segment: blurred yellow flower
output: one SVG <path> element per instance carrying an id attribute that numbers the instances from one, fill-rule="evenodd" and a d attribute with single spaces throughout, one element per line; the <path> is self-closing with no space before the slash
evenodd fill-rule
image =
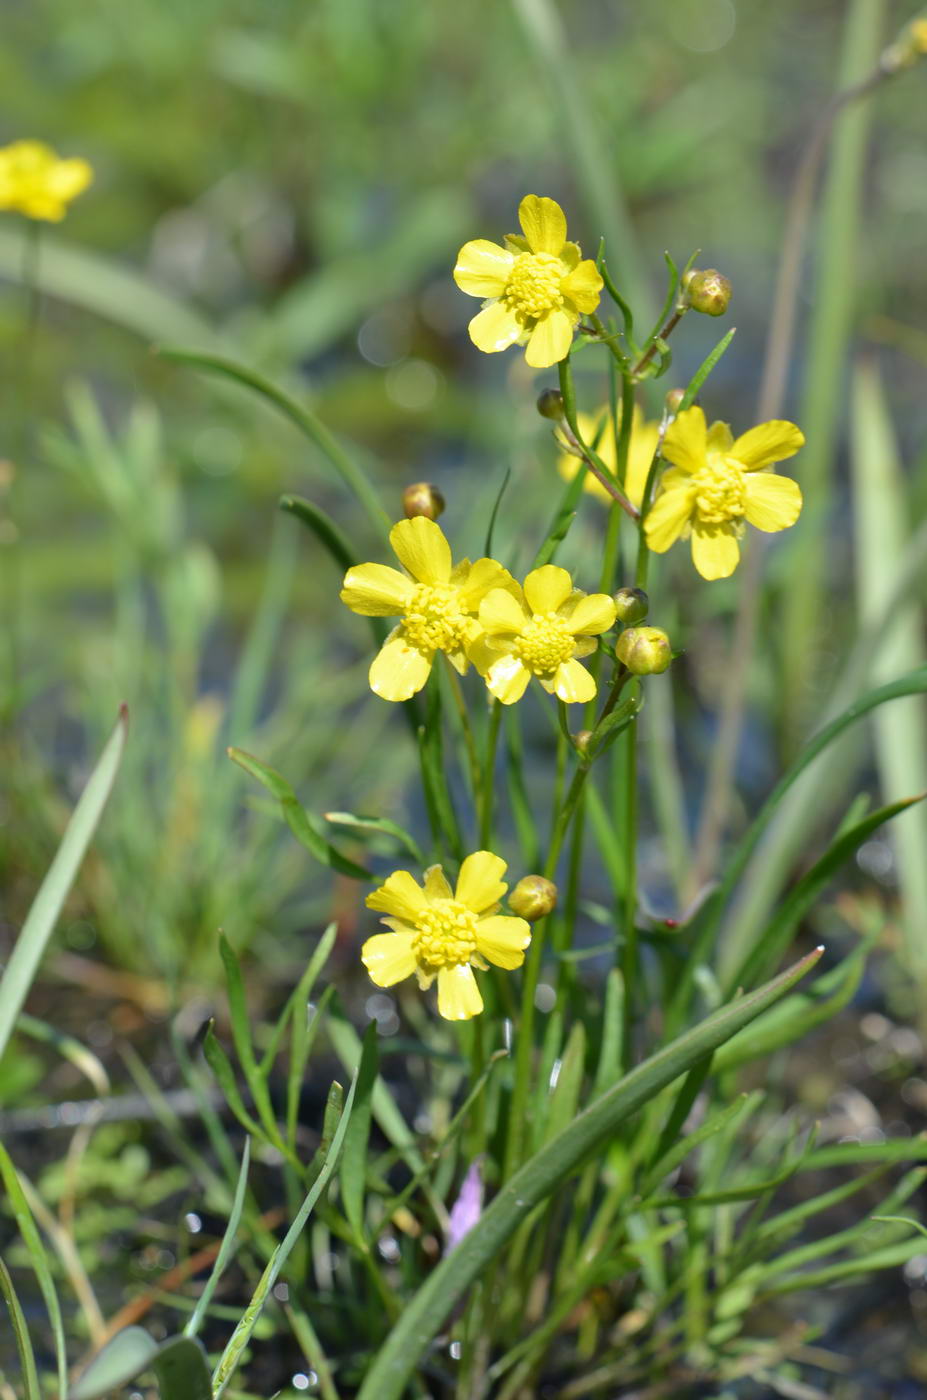
<path id="1" fill-rule="evenodd" d="M 374 984 L 387 988 L 415 974 L 422 989 L 428 989 L 437 977 L 439 1015 L 449 1020 L 467 1020 L 483 1011 L 483 1002 L 472 968 L 486 970 L 489 963 L 508 970 L 521 966 L 532 935 L 526 920 L 497 914 L 507 886 L 502 880 L 507 862 L 487 851 L 478 851 L 464 860 L 453 892 L 439 865 L 431 866 L 425 873 L 424 889 L 408 871 L 396 871 L 365 900 L 368 907 L 389 915 L 381 921 L 393 932 L 371 936 L 363 945 L 361 957 Z"/>
<path id="2" fill-rule="evenodd" d="M 573 588 L 569 572 L 555 565 L 545 565 L 528 574 L 522 591 L 493 589 L 480 604 L 479 621 L 485 635 L 471 653 L 492 695 L 506 705 L 521 699 L 533 674 L 547 691 L 566 703 L 585 703 L 596 696 L 595 680 L 577 658 L 588 656 L 596 649 L 595 637 L 614 625 L 616 614 L 615 600 L 604 594 L 587 595 Z"/>
<path id="3" fill-rule="evenodd" d="M 0 149 L 0 209 L 17 211 L 33 219 L 57 222 L 63 218 L 71 201 L 83 192 L 92 181 L 93 171 L 88 162 L 81 158 L 62 159 L 48 146 L 38 141 L 22 140 Z"/>
<path id="4" fill-rule="evenodd" d="M 639 407 L 635 404 L 629 441 L 626 477 L 623 488 L 625 494 L 635 507 L 640 507 L 647 478 L 659 440 L 659 423 L 645 420 Z M 598 455 L 617 481 L 617 449 L 610 409 L 606 407 L 594 414 L 578 413 L 577 424 L 583 442 L 594 447 Z M 614 498 L 591 472 L 587 472 L 583 489 L 607 505 L 614 505 Z M 568 452 L 562 452 L 558 459 L 558 471 L 565 480 L 573 480 L 582 465 L 580 459 Z"/>
<path id="5" fill-rule="evenodd" d="M 461 248 L 453 274 L 458 287 L 469 295 L 486 299 L 480 312 L 470 321 L 469 332 L 475 346 L 486 353 L 498 352 L 516 343 L 526 345 L 526 362 L 534 368 L 546 368 L 567 356 L 580 315 L 595 312 L 604 283 L 592 259 L 582 260 L 579 246 L 566 240 L 567 222 L 561 207 L 551 198 L 528 195 L 521 202 L 518 213 L 523 235 L 506 235 L 504 247 L 484 239 L 468 242 Z"/>
<path id="6" fill-rule="evenodd" d="M 369 676 L 372 691 L 390 701 L 406 701 L 426 684 L 436 652 L 443 651 L 461 675 L 468 669 L 468 651 L 481 634 L 476 614 L 482 599 L 490 589 L 515 585 L 504 566 L 488 558 L 453 564 L 450 547 L 439 525 L 423 515 L 398 522 L 390 531 L 390 544 L 407 573 L 374 562 L 355 566 L 346 573 L 340 598 L 353 612 L 366 616 L 401 616 L 401 623 L 391 632 L 371 666 Z"/>
<path id="7" fill-rule="evenodd" d="M 647 545 L 656 552 L 666 552 L 677 539 L 691 536 L 693 562 L 700 575 L 710 580 L 728 577 L 737 566 L 746 521 L 765 532 L 777 532 L 795 524 L 802 507 L 802 494 L 796 481 L 773 473 L 772 465 L 795 454 L 804 445 L 804 436 L 795 424 L 778 419 L 756 426 L 735 440 L 727 424 L 717 421 L 709 430 L 702 409 L 696 406 L 681 412 L 667 430 L 661 454 L 674 466 L 662 475 L 659 493 L 645 519 Z"/>

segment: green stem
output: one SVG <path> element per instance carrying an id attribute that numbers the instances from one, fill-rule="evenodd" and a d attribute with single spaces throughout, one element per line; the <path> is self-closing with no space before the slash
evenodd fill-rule
<path id="1" fill-rule="evenodd" d="M 560 430 L 573 450 L 583 461 L 587 468 L 619 506 L 635 521 L 639 520 L 639 512 L 618 485 L 609 470 L 593 448 L 586 444 L 582 438 L 577 422 L 572 372 L 568 355 L 558 366 L 561 389 L 564 405 L 565 422 L 561 423 Z"/>
<path id="2" fill-rule="evenodd" d="M 445 669 L 464 740 L 468 759 L 472 796 L 474 803 L 479 802 L 482 789 L 482 772 L 475 739 L 459 677 L 448 659 L 445 655 Z"/>
<path id="3" fill-rule="evenodd" d="M 624 737 L 625 751 L 624 784 L 624 842 L 628 854 L 624 914 L 624 941 L 622 951 L 622 974 L 624 979 L 626 1012 L 623 1030 L 623 1060 L 625 1069 L 629 1071 L 633 1062 L 633 1044 L 634 1016 L 637 1005 L 635 993 L 637 987 L 639 958 L 636 923 L 637 901 L 636 858 L 637 812 L 637 720 L 629 725 Z"/>
<path id="4" fill-rule="evenodd" d="M 488 849 L 492 846 L 493 813 L 495 790 L 495 759 L 503 708 L 500 702 L 494 699 L 491 704 L 487 732 L 486 752 L 482 773 L 482 787 L 480 799 L 479 836 L 481 849 Z"/>

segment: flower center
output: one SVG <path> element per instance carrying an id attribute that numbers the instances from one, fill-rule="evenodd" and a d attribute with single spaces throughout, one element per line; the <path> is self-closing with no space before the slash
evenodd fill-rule
<path id="1" fill-rule="evenodd" d="M 474 912 L 464 904 L 454 899 L 437 899 L 423 912 L 417 916 L 417 926 L 413 940 L 413 951 L 420 964 L 434 970 L 444 967 L 468 963 L 476 949 L 476 932 L 477 918 Z"/>
<path id="2" fill-rule="evenodd" d="M 575 647 L 575 639 L 563 618 L 555 612 L 536 613 L 525 627 L 515 644 L 516 653 L 527 667 L 535 674 L 546 675 L 555 671 L 559 665 L 572 657 Z"/>
<path id="3" fill-rule="evenodd" d="M 465 641 L 470 619 L 460 606 L 458 589 L 450 585 L 430 585 L 420 584 L 414 590 L 403 619 L 403 634 L 408 644 L 424 652 L 460 650 Z"/>
<path id="4" fill-rule="evenodd" d="M 508 307 L 523 319 L 536 319 L 563 305 L 563 297 L 560 289 L 565 270 L 559 258 L 547 253 L 524 253 L 516 257 L 507 282 L 503 298 Z"/>
<path id="5" fill-rule="evenodd" d="M 698 515 L 707 524 L 718 524 L 741 519 L 744 515 L 746 495 L 743 470 L 734 460 L 714 457 L 692 478 L 696 493 L 695 502 Z"/>

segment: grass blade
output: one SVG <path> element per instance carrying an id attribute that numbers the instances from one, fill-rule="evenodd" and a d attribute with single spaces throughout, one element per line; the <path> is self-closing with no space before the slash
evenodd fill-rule
<path id="1" fill-rule="evenodd" d="M 113 731 L 74 810 L 51 866 L 30 909 L 0 982 L 0 1060 L 3 1055 L 50 938 L 103 812 L 120 766 L 128 729 L 128 710 L 123 705 Z"/>
<path id="2" fill-rule="evenodd" d="M 250 1159 L 250 1137 L 245 1137 L 242 1160 L 231 1211 L 215 1263 L 194 1310 L 183 1331 L 185 1337 L 194 1337 L 208 1308 L 212 1296 L 235 1246 L 235 1239 L 242 1214 Z"/>
<path id="3" fill-rule="evenodd" d="M 48 1314 L 54 1335 L 59 1393 L 63 1400 L 67 1390 L 67 1358 L 61 1311 L 48 1260 L 36 1225 L 24 1194 L 15 1168 L 5 1148 L 0 1143 L 0 1171 L 13 1213 L 30 1258 Z"/>
<path id="4" fill-rule="evenodd" d="M 475 1226 L 434 1271 L 412 1299 L 376 1357 L 358 1393 L 358 1400 L 400 1400 L 418 1361 L 449 1312 L 537 1204 L 544 1200 L 581 1162 L 654 1095 L 772 1005 L 812 968 L 820 955 L 820 949 L 759 990 L 727 1006 L 640 1065 L 580 1114 L 571 1125 L 527 1161 L 502 1189 Z"/>
<path id="5" fill-rule="evenodd" d="M 19 1357 L 23 1384 L 23 1400 L 41 1400 L 34 1354 L 23 1312 L 13 1285 L 12 1279 L 2 1257 L 0 1257 L 0 1292 L 7 1306 L 10 1316 Z"/>

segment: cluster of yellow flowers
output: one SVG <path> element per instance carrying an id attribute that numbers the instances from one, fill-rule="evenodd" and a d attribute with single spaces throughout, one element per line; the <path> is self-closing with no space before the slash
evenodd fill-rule
<path id="1" fill-rule="evenodd" d="M 62 159 L 46 144 L 32 140 L 21 140 L 0 149 L 0 209 L 18 212 L 34 220 L 58 222 L 63 218 L 70 203 L 88 187 L 93 177 L 92 168 L 86 160 L 79 158 Z"/>
<path id="2" fill-rule="evenodd" d="M 390 545 L 407 572 L 372 562 L 349 569 L 340 597 L 351 610 L 364 616 L 397 616 L 401 618 L 370 667 L 370 686 L 375 693 L 390 701 L 405 701 L 425 686 L 437 652 L 444 652 L 455 669 L 463 675 L 472 661 L 485 680 L 490 693 L 505 705 L 521 699 L 532 676 L 565 703 L 585 702 L 595 697 L 595 680 L 579 660 L 597 649 L 595 638 L 613 627 L 617 613 L 614 600 L 606 594 L 586 594 L 574 588 L 568 571 L 551 564 L 534 569 L 520 586 L 500 563 L 488 557 L 454 564 L 448 542 L 436 522 L 421 516 L 398 522 L 390 532 Z"/>

